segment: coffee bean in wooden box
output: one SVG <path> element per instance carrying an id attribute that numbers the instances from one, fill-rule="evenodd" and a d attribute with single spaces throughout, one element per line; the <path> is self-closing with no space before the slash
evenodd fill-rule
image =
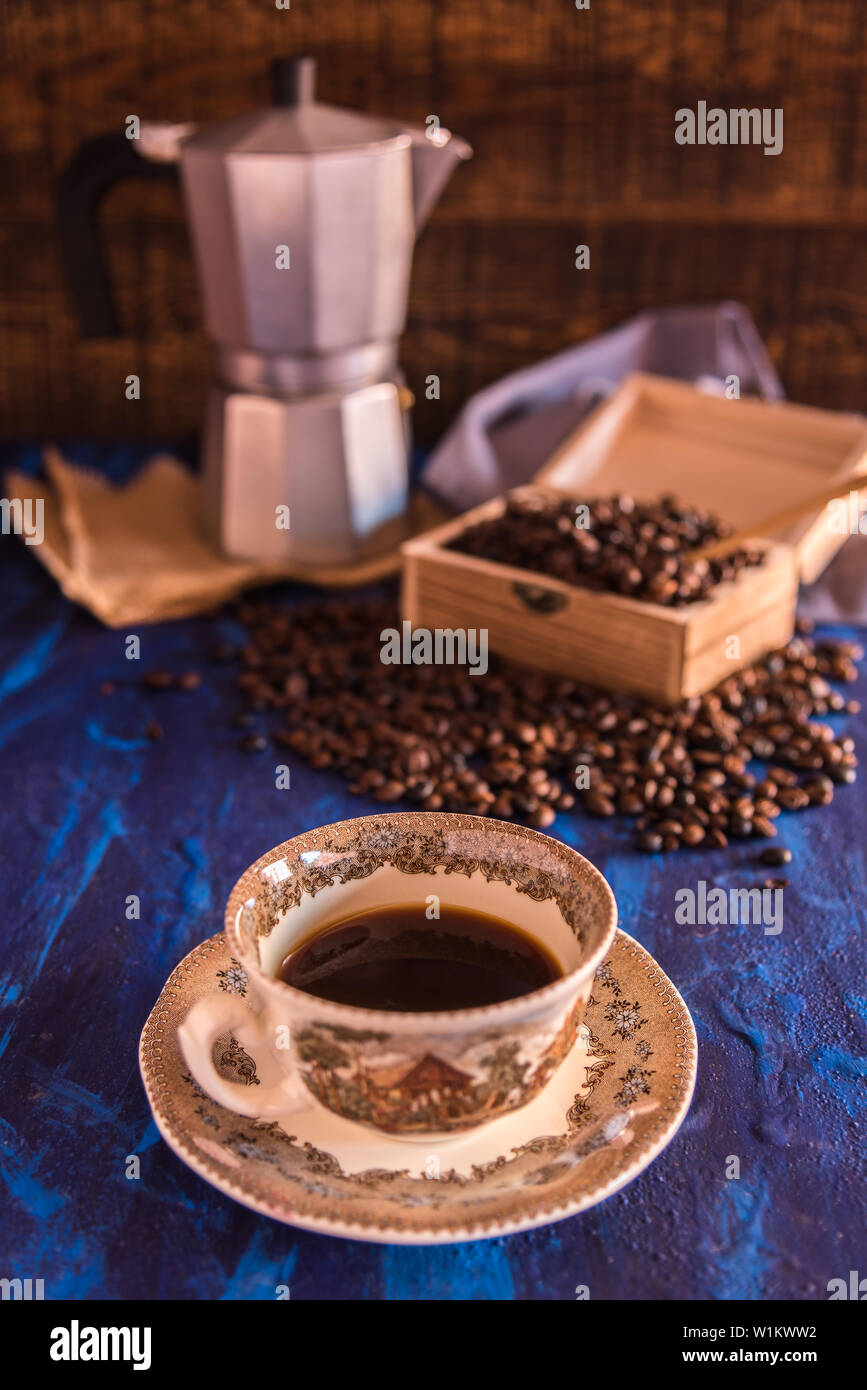
<path id="1" fill-rule="evenodd" d="M 552 578 L 447 549 L 466 526 L 500 515 L 504 499 L 496 499 L 404 546 L 402 612 L 415 628 L 486 628 L 490 649 L 518 663 L 669 704 L 705 690 L 771 648 L 785 643 L 793 633 L 797 583 L 793 552 L 789 546 L 764 543 L 765 559 L 762 566 L 742 571 L 736 580 L 720 586 L 710 599 L 675 608 L 565 584 Z"/>
<path id="2" fill-rule="evenodd" d="M 798 578 L 814 579 L 844 540 L 831 529 L 826 514 L 809 517 L 784 537 L 756 540 L 765 552 L 765 563 L 716 588 L 711 599 L 673 608 L 567 585 L 551 578 L 446 549 L 464 528 L 501 513 L 505 501 L 499 497 L 403 546 L 403 617 L 420 628 L 486 628 L 491 649 L 523 664 L 671 704 L 704 691 L 792 637 Z M 683 502 L 714 513 L 739 527 L 812 494 L 822 483 L 867 467 L 867 431 L 859 418 L 786 404 L 724 399 L 666 379 L 639 374 L 629 378 L 559 449 L 533 482 L 555 495 L 587 498 L 627 492 L 645 501 L 669 492 Z"/>

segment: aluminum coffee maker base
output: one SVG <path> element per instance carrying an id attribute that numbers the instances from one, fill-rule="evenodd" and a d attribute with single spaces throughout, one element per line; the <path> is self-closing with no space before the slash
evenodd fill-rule
<path id="1" fill-rule="evenodd" d="M 209 532 L 222 551 L 233 558 L 275 564 L 334 565 L 358 560 L 399 540 L 408 504 L 408 431 L 399 388 L 394 382 L 380 382 L 347 392 L 288 398 L 211 386 L 207 402 L 204 442 L 205 521 Z"/>

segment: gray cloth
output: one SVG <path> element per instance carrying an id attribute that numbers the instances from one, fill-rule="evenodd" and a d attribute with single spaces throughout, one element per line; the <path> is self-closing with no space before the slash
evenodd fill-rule
<path id="1" fill-rule="evenodd" d="M 781 401 L 784 391 L 748 310 L 737 302 L 648 311 L 613 330 L 501 379 L 472 397 L 423 468 L 422 482 L 430 491 L 456 509 L 465 510 L 511 488 L 526 483 L 599 401 L 608 396 L 631 371 L 646 371 L 696 383 L 705 389 L 721 391 L 728 376 L 737 375 L 741 394 Z M 819 581 L 802 592 L 801 611 L 822 621 L 867 622 L 867 536 L 851 539 Z"/>

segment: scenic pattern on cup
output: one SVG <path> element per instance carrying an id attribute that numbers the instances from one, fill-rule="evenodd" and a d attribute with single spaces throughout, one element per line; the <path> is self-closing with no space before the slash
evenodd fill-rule
<path id="1" fill-rule="evenodd" d="M 517 1038 L 513 1027 L 506 1032 L 488 1030 L 455 1038 L 455 1055 L 447 1058 L 438 1051 L 407 1049 L 407 1036 L 314 1022 L 296 1030 L 295 1046 L 305 1084 L 320 1102 L 346 1119 L 373 1125 L 387 1132 L 456 1132 L 491 1120 L 529 1102 L 542 1088 L 575 1042 L 584 1005 L 583 998 L 568 1011 L 564 1022 L 556 1031 L 524 1029 Z"/>

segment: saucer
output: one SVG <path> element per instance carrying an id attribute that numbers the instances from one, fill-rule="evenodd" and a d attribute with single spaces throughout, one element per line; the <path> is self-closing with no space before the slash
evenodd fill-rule
<path id="1" fill-rule="evenodd" d="M 229 954 L 223 932 L 205 941 L 185 958 L 167 981 L 141 1035 L 140 1068 L 154 1119 L 165 1141 L 188 1166 L 219 1190 L 261 1214 L 319 1233 L 388 1243 L 431 1244 L 498 1236 L 530 1229 L 580 1213 L 617 1191 L 645 1169 L 673 1137 L 688 1111 L 696 1076 L 696 1037 L 685 1002 L 647 951 L 619 929 L 611 952 L 597 973 L 578 1042 L 534 1101 L 477 1131 L 444 1141 L 393 1139 L 314 1106 L 309 1112 L 270 1122 L 241 1117 L 212 1101 L 190 1076 L 178 1046 L 177 1027 L 197 998 L 219 989 L 247 1000 L 247 973 Z M 258 1060 L 227 1033 L 214 1046 L 214 1062 L 224 1076 L 252 1087 L 272 1081 L 270 1057 Z"/>

